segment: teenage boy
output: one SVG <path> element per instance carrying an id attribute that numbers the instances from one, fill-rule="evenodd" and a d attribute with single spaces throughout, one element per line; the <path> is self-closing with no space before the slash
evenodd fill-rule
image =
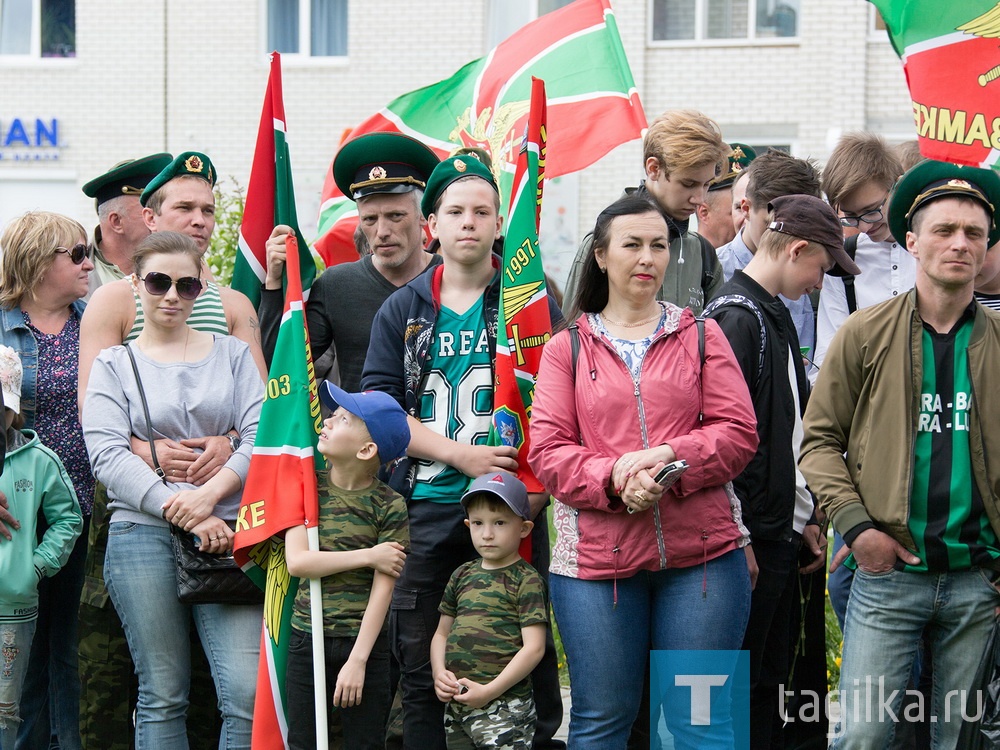
<path id="1" fill-rule="evenodd" d="M 745 218 L 743 226 L 732 242 L 717 251 L 726 282 L 732 277 L 734 272 L 745 267 L 756 252 L 762 236 L 768 224 L 768 205 L 776 198 L 788 195 L 807 195 L 821 197 L 819 172 L 811 161 L 794 157 L 782 151 L 771 149 L 755 158 L 746 171 L 746 191 L 739 207 Z M 800 345 L 811 358 L 815 347 L 815 317 L 811 301 L 806 295 L 795 299 L 782 299 L 792 315 Z"/>
<path id="2" fill-rule="evenodd" d="M 729 167 L 728 155 L 733 151 L 723 140 L 718 125 L 704 114 L 694 110 L 668 110 L 652 122 L 643 140 L 643 164 L 645 179 L 638 187 L 626 188 L 625 194 L 634 193 L 650 200 L 662 211 L 667 221 L 671 240 L 669 263 L 657 298 L 691 309 L 697 315 L 701 314 L 705 304 L 714 297 L 723 282 L 722 270 L 713 245 L 698 233 L 689 230 L 689 224 L 699 205 L 705 203 L 711 183 Z M 592 255 L 592 235 L 588 234 L 582 242 L 571 267 L 564 296 L 564 309 L 568 320 L 575 320 L 579 315 L 576 298 L 581 273 L 585 260 Z"/>
<path id="3" fill-rule="evenodd" d="M 439 609 L 441 616 L 431 644 L 431 660 L 437 697 L 446 704 L 445 729 L 449 748 L 513 748 L 527 750 L 531 747 L 536 719 L 529 676 L 544 654 L 548 619 L 542 578 L 518 553 L 520 542 L 532 532 L 531 510 L 525 485 L 510 473 L 498 472 L 478 477 L 461 499 L 473 545 L 482 557 L 464 564 L 451 575 Z"/>
<path id="4" fill-rule="evenodd" d="M 853 247 L 855 261 L 864 273 L 858 278 L 832 276 L 824 284 L 817 313 L 816 365 L 820 367 L 836 331 L 853 312 L 903 294 L 914 287 L 917 263 L 908 253 L 903 243 L 906 238 L 894 238 L 889 227 L 887 206 L 891 189 L 904 170 L 895 152 L 877 133 L 853 132 L 840 137 L 823 170 L 822 187 L 831 205 L 839 213 L 847 239 L 849 250 Z M 847 597 L 834 603 L 842 623 Z M 810 373 L 813 382 L 817 373 Z"/>
<path id="5" fill-rule="evenodd" d="M 792 608 L 800 550 L 805 541 L 813 570 L 825 564 L 825 543 L 813 516 L 813 500 L 796 465 L 809 386 L 792 317 L 782 299 L 797 300 L 822 287 L 824 275 L 836 264 L 851 274 L 859 271 L 843 247 L 840 222 L 830 206 L 814 195 L 787 195 L 767 204 L 768 220 L 755 253 L 743 271 L 737 269 L 706 312 L 719 323 L 735 353 L 753 398 L 761 447 L 733 485 L 742 505 L 744 522 L 749 527 L 759 571 L 742 649 L 750 651 L 750 748 L 771 749 L 773 731 L 780 727 L 781 684 L 787 682 Z"/>
<path id="6" fill-rule="evenodd" d="M 500 283 L 499 260 L 490 250 L 501 229 L 498 188 L 490 170 L 472 155 L 445 158 L 432 172 L 421 204 L 433 237 L 439 240 L 443 263 L 416 278 L 391 296 L 375 316 L 361 387 L 388 393 L 409 413 L 411 439 L 407 452 L 413 463 L 396 466 L 391 483 L 408 497 L 411 546 L 405 569 L 394 591 L 390 617 L 391 646 L 400 665 L 404 715 L 404 747 L 426 750 L 444 749 L 443 705 L 436 696 L 430 662 L 430 640 L 438 621 L 438 606 L 452 571 L 477 556 L 468 536 L 459 502 L 471 479 L 485 474 L 518 469 L 515 448 L 485 445 L 493 411 L 493 377 Z M 554 327 L 559 327 L 563 319 L 550 295 L 549 305 Z M 532 515 L 542 508 L 548 497 L 532 494 Z"/>
<path id="7" fill-rule="evenodd" d="M 393 587 L 405 560 L 404 548 L 409 542 L 405 500 L 376 477 L 381 464 L 404 455 L 410 434 L 405 413 L 390 396 L 377 392 L 349 393 L 327 382 L 320 384 L 320 400 L 332 412 L 319 436 L 318 449 L 328 461 L 329 476 L 319 478 L 319 551 L 309 550 L 305 525 L 292 528 L 286 533 L 286 557 L 289 573 L 301 579 L 294 605 L 286 682 L 290 749 L 316 748 L 309 578 L 322 578 L 323 629 L 327 693 L 331 697 L 330 730 L 340 724 L 345 747 L 381 750 L 391 701 L 388 636 L 385 627 Z"/>

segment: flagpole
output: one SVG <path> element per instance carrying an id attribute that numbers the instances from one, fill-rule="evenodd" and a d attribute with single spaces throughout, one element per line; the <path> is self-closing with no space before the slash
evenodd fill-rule
<path id="1" fill-rule="evenodd" d="M 316 741 L 316 750 L 328 750 L 328 730 L 325 655 L 324 651 L 325 639 L 323 626 L 321 578 L 310 578 L 309 582 L 310 594 L 310 623 L 312 635 L 312 651 L 313 657 Z M 307 526 L 308 550 L 319 551 L 319 543 L 318 526 Z"/>

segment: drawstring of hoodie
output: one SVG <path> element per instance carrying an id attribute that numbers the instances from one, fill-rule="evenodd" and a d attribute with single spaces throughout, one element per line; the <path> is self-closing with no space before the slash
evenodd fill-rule
<path id="1" fill-rule="evenodd" d="M 707 599 L 707 547 L 708 533 L 704 529 L 701 535 L 703 543 L 703 588 L 702 593 L 703 599 Z"/>

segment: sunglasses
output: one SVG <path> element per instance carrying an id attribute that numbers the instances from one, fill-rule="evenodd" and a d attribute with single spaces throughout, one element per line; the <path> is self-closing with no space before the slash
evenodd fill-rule
<path id="1" fill-rule="evenodd" d="M 55 248 L 54 252 L 59 254 L 64 253 L 68 255 L 72 263 L 80 266 L 90 255 L 90 249 L 88 245 L 83 243 L 78 243 L 71 248 L 61 247 Z"/>
<path id="2" fill-rule="evenodd" d="M 177 295 L 186 300 L 193 300 L 197 298 L 203 289 L 203 282 L 198 277 L 185 277 L 175 280 L 167 274 L 156 272 L 148 272 L 142 279 L 148 293 L 157 296 L 161 296 L 167 293 L 172 285 L 176 286 Z"/>

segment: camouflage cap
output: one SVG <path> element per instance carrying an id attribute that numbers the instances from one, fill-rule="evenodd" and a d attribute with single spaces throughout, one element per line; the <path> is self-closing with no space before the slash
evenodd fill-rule
<path id="1" fill-rule="evenodd" d="M 172 179 L 185 175 L 198 177 L 205 180 L 214 188 L 217 179 L 217 175 L 211 160 L 204 154 L 192 151 L 182 153 L 175 158 L 147 184 L 140 197 L 140 205 L 145 206 L 153 193 Z"/>

